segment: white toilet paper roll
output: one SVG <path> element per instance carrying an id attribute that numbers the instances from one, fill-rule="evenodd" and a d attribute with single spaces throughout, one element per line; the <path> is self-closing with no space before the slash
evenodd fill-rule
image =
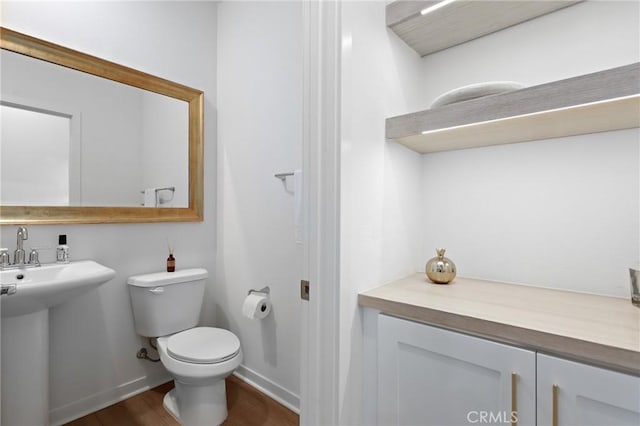
<path id="1" fill-rule="evenodd" d="M 245 299 L 242 308 L 242 314 L 246 317 L 252 319 L 262 319 L 266 317 L 270 312 L 271 308 L 271 302 L 268 296 L 264 293 L 252 292 Z"/>

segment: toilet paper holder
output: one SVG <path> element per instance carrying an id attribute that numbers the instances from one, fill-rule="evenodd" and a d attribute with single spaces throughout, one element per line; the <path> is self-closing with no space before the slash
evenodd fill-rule
<path id="1" fill-rule="evenodd" d="M 269 295 L 270 294 L 270 290 L 269 286 L 267 286 L 259 290 L 254 289 L 250 289 L 247 294 L 249 295 L 253 293 L 261 293 Z"/>

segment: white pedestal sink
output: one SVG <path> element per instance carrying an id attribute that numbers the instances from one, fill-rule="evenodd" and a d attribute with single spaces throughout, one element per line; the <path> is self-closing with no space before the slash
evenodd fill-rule
<path id="1" fill-rule="evenodd" d="M 66 264 L 52 264 L 26 269 L 12 269 L 0 271 L 0 283 L 3 287 L 15 285 L 15 293 L 2 295 L 0 299 L 1 331 L 1 425 L 6 426 L 39 426 L 48 424 L 49 350 L 49 308 L 61 304 L 110 280 L 116 275 L 114 270 L 93 261 L 79 261 Z"/>

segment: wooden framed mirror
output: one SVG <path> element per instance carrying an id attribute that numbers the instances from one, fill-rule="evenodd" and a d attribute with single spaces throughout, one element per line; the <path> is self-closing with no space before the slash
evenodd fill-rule
<path id="1" fill-rule="evenodd" d="M 2 106 L 3 136 L 0 143 L 2 161 L 0 191 L 0 225 L 25 224 L 177 222 L 203 221 L 203 92 L 192 88 L 5 28 L 0 27 L 0 45 L 2 56 Z M 13 126 L 7 125 L 14 112 L 59 117 L 68 120 L 58 127 L 70 132 L 69 141 L 57 149 L 37 136 L 27 136 L 31 129 L 41 129 L 43 125 L 16 120 Z M 72 72 L 82 85 L 70 89 L 61 82 L 72 78 L 55 76 L 62 71 Z M 61 195 L 55 195 L 52 173 L 60 169 Z M 69 93 L 82 94 L 85 102 L 59 100 Z M 84 81 L 90 79 L 98 88 L 96 93 L 87 92 Z M 5 134 L 5 128 L 15 128 L 16 142 Z M 14 72 L 5 72 L 5 67 L 18 62 Z M 29 147 L 26 140 L 37 140 L 35 147 Z M 44 98 L 44 92 L 52 92 L 50 98 Z M 113 134 L 108 133 L 109 128 L 119 130 Z M 20 79 L 27 83 L 18 88 Z M 104 100 L 107 106 L 96 106 Z M 33 172 L 25 166 L 32 165 Z"/>

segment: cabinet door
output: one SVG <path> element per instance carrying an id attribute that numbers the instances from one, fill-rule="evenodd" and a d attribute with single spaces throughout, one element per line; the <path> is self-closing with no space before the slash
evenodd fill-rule
<path id="1" fill-rule="evenodd" d="M 508 424 L 517 419 L 520 426 L 535 425 L 535 353 L 525 350 L 385 315 L 378 315 L 378 424 L 383 425 L 418 425 L 457 426 L 469 424 Z"/>
<path id="2" fill-rule="evenodd" d="M 557 426 L 616 426 L 623 425 L 636 426 L 640 425 L 640 378 L 538 353 L 537 360 L 538 381 L 537 386 L 538 423 L 542 426 L 552 425 Z M 554 397 L 554 385 L 556 388 Z"/>

